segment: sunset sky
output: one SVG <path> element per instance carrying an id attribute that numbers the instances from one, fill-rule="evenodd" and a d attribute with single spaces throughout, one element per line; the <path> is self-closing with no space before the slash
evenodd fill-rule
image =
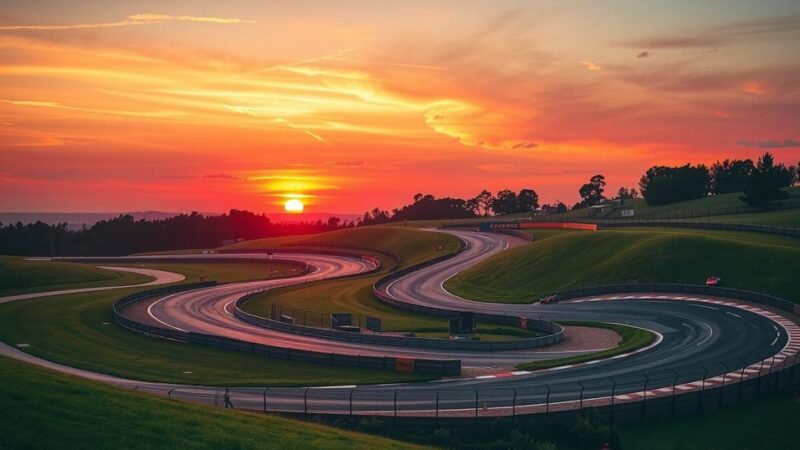
<path id="1" fill-rule="evenodd" d="M 796 165 L 800 157 L 800 2 L 795 0 L 547 1 L 207 1 L 7 0 L 0 3 L 0 211 L 225 211 L 233 207 L 268 212 L 279 210 L 287 197 L 302 197 L 308 211 L 357 213 L 376 206 L 392 208 L 408 202 L 416 192 L 471 197 L 482 189 L 533 187 L 544 202 L 578 200 L 577 188 L 597 172 L 605 175 L 611 189 L 634 185 L 649 165 L 715 161 L 723 157 L 755 158 L 768 149 L 782 162 Z"/>

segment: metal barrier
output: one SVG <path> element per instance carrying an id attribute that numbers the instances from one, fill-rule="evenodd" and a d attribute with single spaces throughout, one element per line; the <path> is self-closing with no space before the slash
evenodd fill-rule
<path id="1" fill-rule="evenodd" d="M 141 323 L 126 317 L 121 312 L 124 307 L 141 300 L 173 293 L 214 286 L 217 282 L 207 282 L 164 287 L 132 294 L 115 302 L 112 309 L 115 322 L 125 328 L 148 336 L 177 341 L 203 345 L 249 353 L 277 359 L 346 367 L 353 367 L 366 369 L 396 371 L 398 370 L 397 358 L 388 356 L 347 355 L 330 352 L 321 352 L 260 344 L 214 335 L 164 328 Z M 461 372 L 461 360 L 415 359 L 411 371 L 421 373 L 429 373 L 445 376 L 458 376 Z"/>
<path id="2" fill-rule="evenodd" d="M 741 223 L 719 222 L 683 221 L 661 220 L 605 220 L 597 224 L 599 229 L 618 227 L 653 226 L 662 227 L 672 227 L 705 229 L 754 232 L 789 236 L 800 237 L 800 228 L 785 227 L 764 225 Z"/>
<path id="3" fill-rule="evenodd" d="M 319 337 L 344 341 L 369 344 L 419 348 L 486 351 L 495 351 L 516 350 L 536 348 L 556 343 L 562 340 L 555 336 L 561 328 L 549 321 L 539 321 L 532 319 L 528 319 L 527 330 L 544 331 L 554 334 L 529 338 L 494 341 L 466 340 L 454 340 L 375 334 L 355 333 L 326 328 L 284 322 L 246 312 L 241 308 L 250 298 L 264 291 L 243 296 L 235 303 L 234 314 L 242 320 L 256 326 L 304 335 Z M 519 319 L 515 317 L 500 316 L 502 320 L 494 317 L 494 323 L 500 323 L 513 326 L 519 326 Z"/>
<path id="4" fill-rule="evenodd" d="M 767 294 L 731 288 L 677 283 L 631 283 L 627 284 L 604 285 L 574 289 L 555 293 L 562 300 L 600 295 L 630 293 L 679 293 L 733 298 L 752 302 L 774 307 L 800 316 L 800 305 L 789 300 Z"/>
<path id="5" fill-rule="evenodd" d="M 574 415 L 585 409 L 593 409 L 603 419 L 613 424 L 642 423 L 716 410 L 744 403 L 783 390 L 793 389 L 800 384 L 800 366 L 797 355 L 780 362 L 774 359 L 755 370 L 742 370 L 748 361 L 723 361 L 701 367 L 633 374 L 588 381 L 519 387 L 474 389 L 438 387 L 422 388 L 339 388 L 335 389 L 270 387 L 266 388 L 223 388 L 188 386 L 181 387 L 146 384 L 124 386 L 139 391 L 161 395 L 170 399 L 266 413 L 278 412 L 305 416 L 316 415 L 356 416 L 381 418 L 401 426 L 431 426 L 475 424 L 490 424 L 495 418 L 528 415 L 564 416 Z"/>

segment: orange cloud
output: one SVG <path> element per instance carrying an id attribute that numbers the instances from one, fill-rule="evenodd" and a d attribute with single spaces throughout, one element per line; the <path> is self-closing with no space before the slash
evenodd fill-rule
<path id="1" fill-rule="evenodd" d="M 12 25 L 6 25 L 0 26 L 0 30 L 7 31 L 44 31 L 67 30 L 112 28 L 143 25 L 158 24 L 172 21 L 179 22 L 192 22 L 222 24 L 231 24 L 254 23 L 256 22 L 233 18 L 200 16 L 180 15 L 175 16 L 162 14 L 145 13 L 130 15 L 125 19 L 111 22 L 91 23 L 65 24 Z"/>

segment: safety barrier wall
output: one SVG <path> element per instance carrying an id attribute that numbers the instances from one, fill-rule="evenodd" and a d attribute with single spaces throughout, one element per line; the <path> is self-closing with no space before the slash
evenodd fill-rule
<path id="1" fill-rule="evenodd" d="M 486 222 L 480 223 L 479 227 L 480 231 L 492 231 L 496 232 L 502 230 L 537 229 L 570 229 L 596 231 L 598 226 L 592 223 L 572 222 L 535 222 L 523 220 L 516 220 L 512 221 Z M 455 224 L 450 227 L 457 227 Z"/>
<path id="2" fill-rule="evenodd" d="M 298 334 L 367 344 L 386 345 L 405 347 L 434 349 L 500 351 L 536 348 L 555 343 L 560 341 L 551 335 L 522 339 L 495 341 L 465 340 L 453 340 L 374 334 L 348 332 L 325 328 L 288 323 L 249 313 L 240 309 L 248 300 L 259 293 L 254 293 L 240 298 L 235 304 L 234 314 L 242 320 L 257 326 Z M 528 330 L 543 331 L 550 333 L 559 331 L 552 322 L 528 319 Z M 519 318 L 508 316 L 493 322 L 514 326 L 519 326 Z"/>
<path id="3" fill-rule="evenodd" d="M 795 314 L 800 315 L 800 305 L 789 300 L 767 294 L 731 288 L 675 283 L 633 283 L 629 284 L 603 285 L 569 290 L 556 293 L 560 300 L 588 297 L 599 295 L 631 293 L 677 293 L 714 296 L 732 298 L 748 301 L 765 305 Z"/>
<path id="4" fill-rule="evenodd" d="M 717 230 L 754 232 L 779 235 L 800 237 L 800 228 L 785 227 L 764 225 L 741 223 L 715 222 L 687 221 L 657 220 L 604 220 L 596 225 L 601 229 L 605 228 L 624 227 L 648 226 L 665 227 L 673 227 Z"/>
<path id="5" fill-rule="evenodd" d="M 170 329 L 144 324 L 126 317 L 122 313 L 123 308 L 137 301 L 173 293 L 214 286 L 217 282 L 205 282 L 166 287 L 132 294 L 115 302 L 112 308 L 115 322 L 124 328 L 153 337 L 215 347 L 266 356 L 270 358 L 347 367 L 394 371 L 398 370 L 396 357 L 384 356 L 343 355 L 334 353 L 313 351 L 266 345 L 213 335 Z M 459 376 L 461 371 L 461 360 L 414 359 L 412 371 L 420 373 L 431 373 L 444 376 Z"/>

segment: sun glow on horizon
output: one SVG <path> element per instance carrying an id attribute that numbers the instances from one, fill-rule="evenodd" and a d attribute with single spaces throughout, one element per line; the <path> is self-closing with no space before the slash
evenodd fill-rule
<path id="1" fill-rule="evenodd" d="M 304 205 L 301 200 L 296 198 L 288 199 L 284 204 L 284 208 L 286 212 L 293 213 L 302 213 L 304 210 Z"/>

